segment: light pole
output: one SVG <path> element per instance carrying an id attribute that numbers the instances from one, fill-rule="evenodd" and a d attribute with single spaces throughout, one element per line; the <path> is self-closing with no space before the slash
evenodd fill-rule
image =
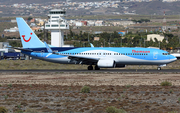
<path id="1" fill-rule="evenodd" d="M 104 48 L 105 46 L 105 38 L 104 40 Z"/>
<path id="2" fill-rule="evenodd" d="M 110 46 L 110 45 L 111 33 L 110 35 L 109 44 L 109 48 Z"/>
<path id="3" fill-rule="evenodd" d="M 145 46 L 145 37 L 144 39 L 144 48 Z"/>
<path id="4" fill-rule="evenodd" d="M 63 20 L 61 19 L 59 19 L 59 33 L 60 45 L 62 48 L 63 44 L 62 40 L 63 40 L 65 39 L 61 39 L 61 35 L 60 24 Z M 64 33 L 63 32 L 63 34 L 64 34 Z"/>
<path id="5" fill-rule="evenodd" d="M 121 38 L 121 48 L 122 46 L 122 36 Z"/>
<path id="6" fill-rule="evenodd" d="M 89 31 L 88 33 L 88 43 L 89 41 Z"/>

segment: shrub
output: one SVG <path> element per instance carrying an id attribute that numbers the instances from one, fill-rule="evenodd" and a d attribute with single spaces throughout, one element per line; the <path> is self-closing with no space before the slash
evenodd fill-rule
<path id="1" fill-rule="evenodd" d="M 163 83 L 162 81 L 160 85 L 163 86 L 172 86 L 172 83 L 167 81 L 164 81 Z"/>
<path id="2" fill-rule="evenodd" d="M 12 87 L 12 84 L 9 84 L 7 85 L 9 89 L 10 88 Z"/>
<path id="3" fill-rule="evenodd" d="M 179 103 L 180 101 L 180 96 L 178 99 Z"/>
<path id="4" fill-rule="evenodd" d="M 117 110 L 118 109 L 113 106 L 109 106 L 111 107 L 107 107 L 106 110 L 107 113 L 118 113 Z"/>
<path id="5" fill-rule="evenodd" d="M 34 109 L 27 108 L 25 111 L 25 113 L 38 113 L 38 111 Z"/>
<path id="6" fill-rule="evenodd" d="M 15 113 L 23 113 L 23 110 L 17 109 L 19 110 L 15 111 Z"/>
<path id="7" fill-rule="evenodd" d="M 90 93 L 90 87 L 86 86 L 85 86 L 81 88 L 81 93 Z"/>
<path id="8" fill-rule="evenodd" d="M 126 111 L 122 109 L 118 109 L 113 106 L 109 106 L 111 107 L 107 107 L 106 110 L 107 113 L 128 113 Z"/>
<path id="9" fill-rule="evenodd" d="M 169 92 L 172 93 L 173 93 L 173 90 L 171 88 Z"/>
<path id="10" fill-rule="evenodd" d="M 6 95 L 4 95 L 5 100 L 7 100 L 8 96 Z"/>
<path id="11" fill-rule="evenodd" d="M 0 113 L 7 113 L 9 111 L 4 107 L 0 107 Z"/>
<path id="12" fill-rule="evenodd" d="M 127 86 L 126 84 L 126 88 L 130 88 L 132 86 L 128 84 Z"/>
<path id="13" fill-rule="evenodd" d="M 179 113 L 176 111 L 169 111 L 171 112 L 167 112 L 170 113 Z"/>

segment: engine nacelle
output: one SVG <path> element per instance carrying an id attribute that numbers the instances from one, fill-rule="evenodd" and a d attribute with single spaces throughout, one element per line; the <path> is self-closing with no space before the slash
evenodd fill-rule
<path id="1" fill-rule="evenodd" d="M 113 68 L 115 63 L 114 60 L 102 59 L 98 61 L 97 66 L 100 68 Z"/>

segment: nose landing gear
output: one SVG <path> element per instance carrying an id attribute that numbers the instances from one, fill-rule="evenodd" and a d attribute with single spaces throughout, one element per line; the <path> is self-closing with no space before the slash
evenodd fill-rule
<path id="1" fill-rule="evenodd" d="M 160 68 L 166 66 L 166 64 L 161 64 L 163 65 L 159 65 L 157 68 L 158 72 L 159 71 L 162 69 Z"/>
<path id="2" fill-rule="evenodd" d="M 157 67 L 157 70 L 160 71 L 161 69 L 161 67 Z"/>

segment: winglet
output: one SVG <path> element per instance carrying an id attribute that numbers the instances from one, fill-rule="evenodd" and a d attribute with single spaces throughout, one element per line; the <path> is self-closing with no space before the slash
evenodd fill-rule
<path id="1" fill-rule="evenodd" d="M 91 42 L 90 44 L 93 49 L 94 46 Z"/>
<path id="2" fill-rule="evenodd" d="M 51 48 L 50 48 L 46 42 L 44 42 L 45 45 L 48 52 L 48 53 L 52 53 L 53 52 Z"/>

